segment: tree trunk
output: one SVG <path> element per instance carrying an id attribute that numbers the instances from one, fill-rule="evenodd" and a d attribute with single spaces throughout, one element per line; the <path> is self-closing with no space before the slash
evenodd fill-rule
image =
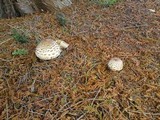
<path id="1" fill-rule="evenodd" d="M 10 18 L 18 16 L 19 14 L 20 13 L 16 12 L 13 1 L 11 0 L 0 0 L 0 18 Z"/>
<path id="2" fill-rule="evenodd" d="M 34 13 L 34 12 L 38 11 L 38 9 L 35 3 L 31 0 L 17 0 L 17 2 L 15 2 L 16 9 L 18 9 L 18 11 L 19 11 L 21 15 L 30 14 Z"/>
<path id="3" fill-rule="evenodd" d="M 71 0 L 0 0 L 0 18 L 10 18 L 20 16 L 27 14 L 31 14 L 38 11 L 42 9 L 51 11 L 51 12 L 58 8 L 59 9 L 61 9 L 67 6 L 70 6 L 72 4 Z"/>
<path id="4" fill-rule="evenodd" d="M 42 0 L 42 2 L 47 8 L 47 9 L 51 11 L 55 9 L 56 8 L 62 9 L 63 8 L 71 5 L 72 4 L 71 0 Z"/>

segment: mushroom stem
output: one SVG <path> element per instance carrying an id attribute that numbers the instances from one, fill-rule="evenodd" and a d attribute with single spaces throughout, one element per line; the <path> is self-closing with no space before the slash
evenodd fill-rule
<path id="1" fill-rule="evenodd" d="M 64 41 L 60 40 L 56 40 L 56 41 L 60 46 L 62 48 L 68 48 L 69 44 Z"/>

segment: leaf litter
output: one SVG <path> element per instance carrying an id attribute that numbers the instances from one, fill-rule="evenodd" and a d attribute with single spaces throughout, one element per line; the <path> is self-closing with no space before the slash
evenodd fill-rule
<path id="1" fill-rule="evenodd" d="M 136 1 L 123 1 L 109 7 L 102 7 L 84 0 L 79 3 L 77 1 L 71 8 L 66 8 L 62 11 L 68 21 L 65 26 L 59 25 L 56 16 L 57 13 L 39 13 L 32 15 L 19 18 L 0 20 L 1 27 L 0 32 L 1 43 L 0 44 L 0 76 L 0 119 L 15 119 L 60 120 L 90 120 L 88 119 L 96 120 L 129 119 L 133 120 L 138 119 L 159 119 L 160 115 L 160 42 L 160 12 L 158 0 Z M 47 38 L 58 38 L 63 40 L 70 44 L 69 48 L 63 51 L 60 57 L 56 59 L 48 61 L 40 61 L 34 54 L 37 43 L 41 40 Z M 108 70 L 107 63 L 111 57 L 120 57 L 125 63 L 123 71 L 118 72 L 113 72 Z M 29 42 L 25 44 L 19 44 L 10 36 L 13 29 L 23 30 L 29 37 Z M 21 56 L 12 56 L 12 52 L 16 49 L 27 49 L 29 54 Z M 147 10 L 152 8 L 156 9 L 156 13 L 151 13 Z"/>

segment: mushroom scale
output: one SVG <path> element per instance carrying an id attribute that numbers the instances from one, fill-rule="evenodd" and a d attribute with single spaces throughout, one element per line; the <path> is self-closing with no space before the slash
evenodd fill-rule
<path id="1" fill-rule="evenodd" d="M 48 60 L 53 59 L 59 56 L 61 52 L 62 51 L 60 47 L 56 42 L 57 41 L 55 41 L 51 39 L 47 39 L 42 41 L 37 45 L 35 53 L 38 58 L 42 60 Z"/>

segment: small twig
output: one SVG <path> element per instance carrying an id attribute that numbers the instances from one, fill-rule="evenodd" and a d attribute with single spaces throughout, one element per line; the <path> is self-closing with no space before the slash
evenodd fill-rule
<path id="1" fill-rule="evenodd" d="M 5 79 L 6 83 L 7 86 L 10 91 L 10 89 L 11 87 L 8 81 L 8 79 Z"/>
<path id="2" fill-rule="evenodd" d="M 80 35 L 78 34 L 88 33 L 90 31 L 88 30 L 82 30 L 84 31 L 77 32 L 75 33 L 74 31 L 75 36 Z"/>
<path id="3" fill-rule="evenodd" d="M 87 75 L 91 70 L 92 72 L 92 68 L 93 70 L 99 63 L 100 65 L 99 61 L 98 63 L 96 63 L 87 71 Z"/>
<path id="4" fill-rule="evenodd" d="M 144 27 L 148 26 L 148 24 L 144 24 L 138 25 L 137 24 L 134 26 L 124 27 L 121 29 L 130 29 L 135 28 Z"/>
<path id="5" fill-rule="evenodd" d="M 160 116 L 160 113 L 149 113 L 137 111 L 127 111 L 130 113 L 136 113 L 148 115 L 159 116 Z"/>
<path id="6" fill-rule="evenodd" d="M 10 38 L 0 43 L 0 45 L 1 45 L 13 39 Z"/>
<path id="7" fill-rule="evenodd" d="M 30 103 L 31 105 L 37 103 L 38 102 L 42 102 L 43 101 L 52 99 L 54 97 L 48 97 L 50 98 L 45 98 L 41 100 L 37 101 L 33 102 L 35 103 Z M 27 104 L 22 107 L 25 107 L 29 104 Z"/>
<path id="8" fill-rule="evenodd" d="M 35 101 L 35 103 L 40 102 L 48 100 L 53 99 L 53 97 L 47 97 L 49 98 L 45 98 L 41 100 L 37 101 Z M 34 103 L 30 103 L 33 104 L 34 104 Z"/>
<path id="9" fill-rule="evenodd" d="M 85 116 L 86 114 L 86 112 L 83 114 L 78 118 L 76 119 L 79 120 Z"/>
<path id="10" fill-rule="evenodd" d="M 87 101 L 94 101 L 92 100 L 97 101 L 105 101 L 107 99 L 101 99 L 89 98 L 91 99 L 87 99 Z"/>
<path id="11" fill-rule="evenodd" d="M 97 97 L 100 92 L 102 88 L 99 88 L 99 89 L 92 102 L 91 105 L 92 106 Z"/>
<path id="12" fill-rule="evenodd" d="M 8 100 L 6 100 L 6 120 L 9 120 L 9 116 L 8 109 Z"/>
<path id="13" fill-rule="evenodd" d="M 30 110 L 27 111 L 34 114 L 36 114 L 44 116 L 44 114 L 36 112 L 34 112 Z"/>
<path id="14" fill-rule="evenodd" d="M 56 118 L 58 115 L 64 108 L 66 106 L 71 103 L 69 102 L 67 103 L 61 107 L 54 117 L 52 119 Z M 60 119 L 60 118 L 59 117 L 59 119 Z M 57 118 L 57 120 L 58 120 L 58 119 Z"/>
<path id="15" fill-rule="evenodd" d="M 0 60 L 6 62 L 10 62 L 12 60 L 8 60 L 6 59 L 0 58 Z"/>
<path id="16" fill-rule="evenodd" d="M 30 73 L 28 72 L 26 72 L 19 81 L 18 84 L 17 91 L 19 88 L 21 83 L 25 82 L 28 78 Z"/>
<path id="17" fill-rule="evenodd" d="M 65 109 L 62 111 L 64 112 L 70 109 L 75 106 L 76 106 L 84 101 L 80 101 L 76 103 Z"/>

